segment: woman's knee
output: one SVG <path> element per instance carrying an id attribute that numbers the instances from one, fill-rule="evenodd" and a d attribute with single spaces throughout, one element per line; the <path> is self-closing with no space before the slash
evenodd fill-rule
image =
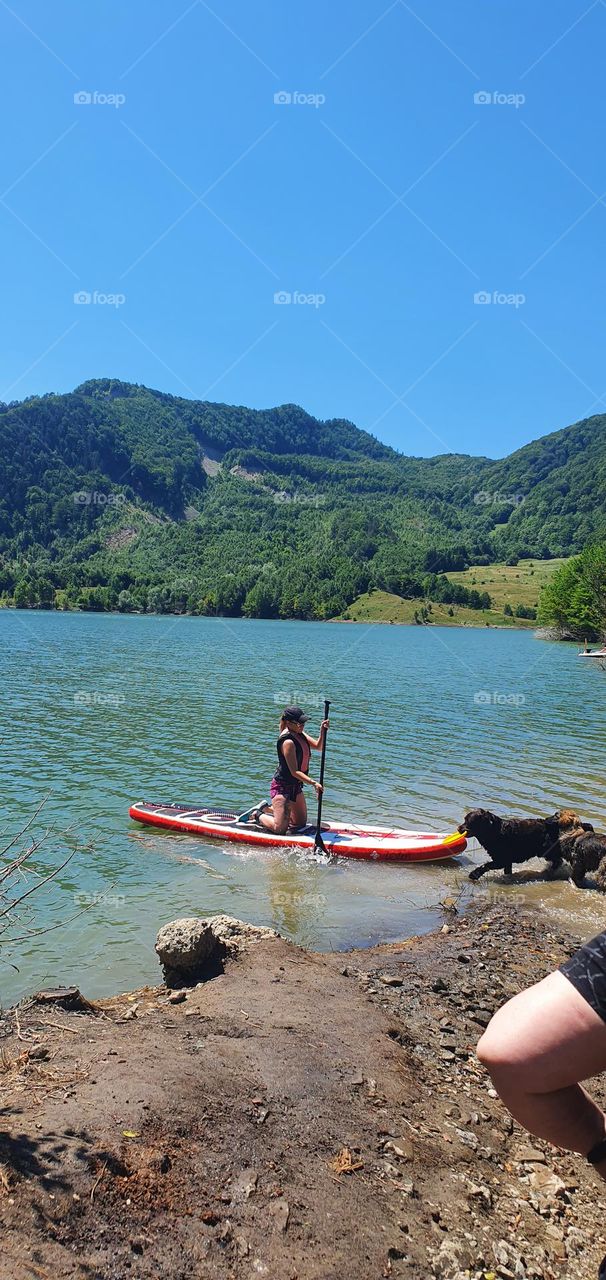
<path id="1" fill-rule="evenodd" d="M 479 1060 L 490 1073 L 494 1070 L 505 1070 L 512 1065 L 510 1047 L 511 1049 L 511 1038 L 501 1030 L 500 1020 L 495 1017 L 490 1022 L 477 1045 L 476 1053 Z"/>
<path id="2" fill-rule="evenodd" d="M 478 1058 L 494 1080 L 497 1076 L 500 1082 L 505 1083 L 511 1073 L 518 1086 L 525 1075 L 526 1057 L 524 1046 L 524 1036 L 520 1034 L 519 1002 L 521 997 L 514 997 L 494 1015 L 478 1043 L 476 1051 Z"/>

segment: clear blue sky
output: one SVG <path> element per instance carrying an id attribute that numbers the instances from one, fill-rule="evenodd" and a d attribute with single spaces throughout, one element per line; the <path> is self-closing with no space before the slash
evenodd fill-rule
<path id="1" fill-rule="evenodd" d="M 603 0 L 458 0 L 352 0 L 348 3 L 206 0 L 0 0 L 3 142 L 0 212 L 2 275 L 0 399 L 71 389 L 85 378 L 110 375 L 180 394 L 260 407 L 295 401 L 319 417 L 345 416 L 407 453 L 468 452 L 500 456 L 538 436 L 605 408 L 604 329 L 606 205 L 603 69 L 606 11 Z M 125 302 L 75 304 L 75 292 L 125 297 Z M 273 103 L 279 92 L 315 99 Z M 290 304 L 274 303 L 278 290 L 293 295 Z M 96 95 L 98 100 L 74 103 L 74 94 Z M 473 302 L 480 290 L 492 296 L 489 304 Z"/>

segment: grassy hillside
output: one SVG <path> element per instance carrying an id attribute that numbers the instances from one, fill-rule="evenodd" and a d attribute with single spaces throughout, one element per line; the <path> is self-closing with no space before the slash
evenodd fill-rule
<path id="1" fill-rule="evenodd" d="M 536 620 L 515 617 L 515 609 L 519 605 L 536 610 L 541 589 L 565 561 L 560 558 L 547 561 L 521 560 L 516 567 L 499 564 L 487 566 L 474 566 L 465 571 L 449 573 L 448 577 L 450 582 L 472 589 L 485 590 L 490 594 L 493 608 L 486 610 L 480 610 L 454 605 L 447 605 L 420 598 L 406 599 L 394 594 L 378 590 L 360 595 L 349 607 L 344 616 L 348 620 L 359 622 L 379 622 L 413 624 L 418 621 L 424 605 L 428 610 L 427 622 L 435 625 L 458 626 L 511 626 L 536 627 Z M 503 609 L 506 604 L 510 604 L 514 617 L 504 613 Z"/>
<path id="2" fill-rule="evenodd" d="M 513 609 L 519 604 L 537 608 L 541 588 L 548 582 L 554 573 L 565 561 L 561 558 L 554 558 L 547 561 L 521 560 L 514 566 L 495 564 L 487 566 L 473 566 L 466 570 L 449 574 L 449 580 L 469 588 L 474 587 L 489 592 L 494 606 L 500 609 L 508 602 Z"/>

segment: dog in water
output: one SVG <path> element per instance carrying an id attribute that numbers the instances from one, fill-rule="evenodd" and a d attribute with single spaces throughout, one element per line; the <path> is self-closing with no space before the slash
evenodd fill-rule
<path id="1" fill-rule="evenodd" d="M 606 893 L 606 835 L 595 832 L 593 828 L 589 828 L 579 835 L 572 834 L 563 841 L 563 855 L 570 864 L 571 868 L 572 880 L 577 887 L 582 887 L 586 872 L 596 872 L 595 880 L 597 888 Z"/>
<path id="2" fill-rule="evenodd" d="M 587 824 L 583 824 L 575 812 L 568 809 L 561 810 L 546 818 L 504 818 L 486 809 L 473 809 L 466 814 L 458 829 L 460 833 L 477 839 L 489 856 L 489 861 L 473 869 L 469 876 L 470 880 L 477 881 L 488 871 L 501 870 L 510 877 L 513 864 L 522 863 L 536 857 L 542 857 L 548 862 L 550 876 L 555 873 L 565 858 L 564 839 L 576 838 L 593 829 Z"/>

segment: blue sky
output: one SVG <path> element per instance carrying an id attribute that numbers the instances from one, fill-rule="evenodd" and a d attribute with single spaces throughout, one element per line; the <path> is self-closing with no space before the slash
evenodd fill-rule
<path id="1" fill-rule="evenodd" d="M 477 0 L 350 0 L 349 5 L 269 0 L 90 0 L 0 0 L 0 29 L 4 58 L 0 96 L 5 124 L 0 202 L 3 303 L 0 316 L 0 399 L 71 389 L 88 377 L 113 376 L 180 394 L 260 407 L 295 401 L 319 417 L 347 417 L 406 453 L 469 452 L 499 456 L 549 431 L 605 409 L 604 338 L 605 255 L 603 54 L 606 12 L 604 0 Z"/>

